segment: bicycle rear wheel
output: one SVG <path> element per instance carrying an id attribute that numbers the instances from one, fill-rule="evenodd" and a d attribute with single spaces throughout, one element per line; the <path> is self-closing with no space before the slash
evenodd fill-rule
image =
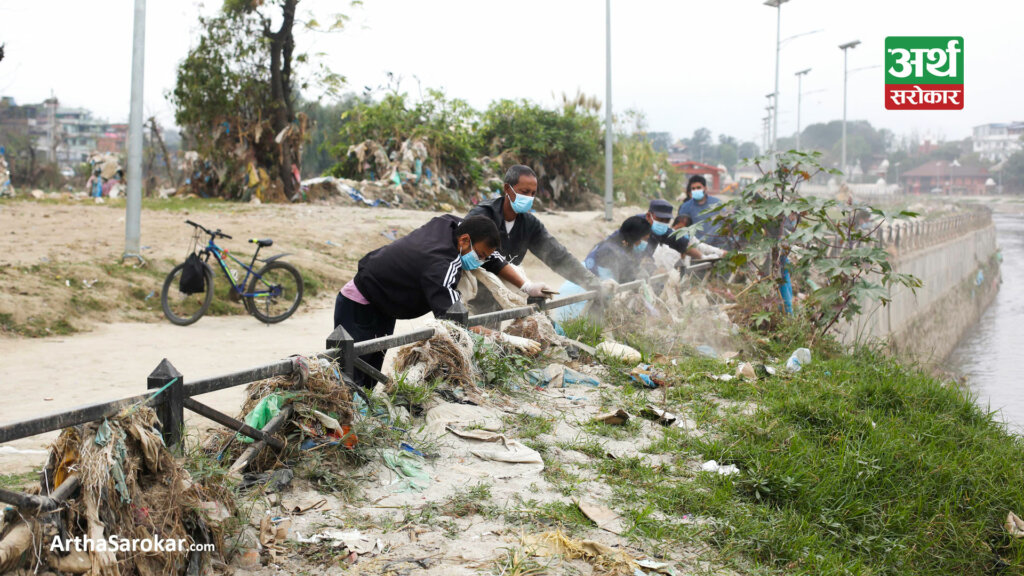
<path id="1" fill-rule="evenodd" d="M 184 326 L 192 324 L 201 318 L 207 311 L 212 301 L 213 293 L 213 274 L 209 267 L 204 265 L 205 283 L 205 288 L 203 292 L 188 294 L 181 292 L 179 288 L 181 276 L 185 266 L 184 262 L 176 266 L 166 278 L 161 293 L 161 303 L 164 314 L 173 324 Z"/>
<path id="2" fill-rule="evenodd" d="M 246 297 L 246 302 L 250 311 L 256 318 L 265 323 L 275 323 L 283 321 L 295 312 L 302 300 L 304 285 L 302 277 L 298 270 L 290 264 L 285 262 L 276 261 L 270 263 L 258 272 L 250 281 L 247 292 L 256 295 Z"/>

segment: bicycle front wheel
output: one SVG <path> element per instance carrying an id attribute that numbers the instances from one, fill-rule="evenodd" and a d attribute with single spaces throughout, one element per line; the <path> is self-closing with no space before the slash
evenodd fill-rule
<path id="1" fill-rule="evenodd" d="M 173 324 L 184 326 L 189 325 L 199 320 L 207 311 L 212 301 L 213 293 L 213 274 L 209 267 L 204 266 L 204 291 L 196 293 L 184 293 L 180 291 L 180 284 L 181 276 L 186 265 L 183 263 L 176 266 L 166 278 L 161 293 L 161 303 L 164 314 Z"/>
<path id="2" fill-rule="evenodd" d="M 285 262 L 275 261 L 270 263 L 258 272 L 250 281 L 247 292 L 252 295 L 246 297 L 248 308 L 255 317 L 261 321 L 268 324 L 280 322 L 292 315 L 297 309 L 302 299 L 304 288 L 302 276 L 296 268 L 290 264 Z"/>

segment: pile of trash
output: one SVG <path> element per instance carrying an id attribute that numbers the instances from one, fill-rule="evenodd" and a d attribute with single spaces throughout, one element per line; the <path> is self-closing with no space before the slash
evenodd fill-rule
<path id="1" fill-rule="evenodd" d="M 53 444 L 42 476 L 49 494 L 73 476 L 82 484 L 79 495 L 67 501 L 67 506 L 51 513 L 32 516 L 6 509 L 0 541 L 0 555 L 15 562 L 1 567 L 0 571 L 20 567 L 33 571 L 51 569 L 66 573 L 102 575 L 135 574 L 155 576 L 176 573 L 209 571 L 223 548 L 223 521 L 234 513 L 232 499 L 224 486 L 214 483 L 203 485 L 194 481 L 164 446 L 153 409 L 140 405 L 128 408 L 114 418 L 65 429 Z M 70 545 L 55 548 L 50 545 L 57 538 L 66 544 L 78 539 L 95 543 L 88 551 Z M 214 543 L 214 554 L 188 552 L 192 543 Z"/>
<path id="2" fill-rule="evenodd" d="M 262 429 L 287 405 L 291 405 L 292 415 L 286 424 L 292 426 L 278 433 L 290 444 L 304 451 L 340 444 L 350 449 L 359 441 L 352 430 L 353 415 L 353 399 L 348 385 L 344 382 L 338 364 L 323 358 L 293 356 L 292 361 L 295 368 L 293 376 L 280 376 L 251 383 L 247 388 L 240 416 L 251 428 Z M 204 443 L 204 450 L 221 462 L 230 462 L 229 456 L 237 457 L 232 449 L 245 448 L 254 441 L 243 435 L 219 428 L 212 431 Z M 278 468 L 281 456 L 272 450 L 263 450 L 247 464 L 248 471 L 257 472 Z"/>
<path id="3" fill-rule="evenodd" d="M 475 161 L 483 172 L 477 180 L 483 184 L 473 190 L 453 174 L 441 173 L 427 138 L 415 137 L 403 141 L 398 149 L 390 152 L 377 141 L 367 140 L 349 147 L 347 155 L 356 162 L 362 179 L 339 178 L 327 176 L 305 180 L 301 184 L 302 199 L 306 201 L 351 204 L 375 207 L 395 207 L 436 210 L 448 212 L 485 201 L 500 192 L 503 181 L 497 171 L 515 163 L 514 158 L 505 154 L 496 158 L 482 157 Z"/>
<path id="4" fill-rule="evenodd" d="M 95 151 L 89 157 L 88 162 L 90 166 L 90 177 L 87 182 L 86 187 L 89 196 L 95 198 L 115 198 L 124 196 L 126 189 L 124 178 L 124 169 L 118 156 L 114 154 Z"/>
<path id="5" fill-rule="evenodd" d="M 0 146 L 0 197 L 11 197 L 15 196 L 16 192 L 10 180 L 10 171 L 5 156 L 5 147 Z"/>

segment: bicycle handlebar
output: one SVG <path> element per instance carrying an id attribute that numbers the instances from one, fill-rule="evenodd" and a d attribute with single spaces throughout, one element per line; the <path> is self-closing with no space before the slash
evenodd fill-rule
<path id="1" fill-rule="evenodd" d="M 213 237 L 219 237 L 227 239 L 232 239 L 232 236 L 222 233 L 219 229 L 212 231 L 197 223 L 190 220 L 185 220 L 186 223 L 201 230 L 205 233 Z"/>

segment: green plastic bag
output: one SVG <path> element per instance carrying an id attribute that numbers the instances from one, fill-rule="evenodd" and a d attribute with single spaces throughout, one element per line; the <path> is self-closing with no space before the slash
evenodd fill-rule
<path id="1" fill-rule="evenodd" d="M 245 423 L 251 427 L 260 430 L 275 416 L 280 412 L 281 398 L 278 394 L 270 394 L 262 399 L 244 418 Z M 255 440 L 239 433 L 235 436 L 241 443 L 251 443 Z"/>

